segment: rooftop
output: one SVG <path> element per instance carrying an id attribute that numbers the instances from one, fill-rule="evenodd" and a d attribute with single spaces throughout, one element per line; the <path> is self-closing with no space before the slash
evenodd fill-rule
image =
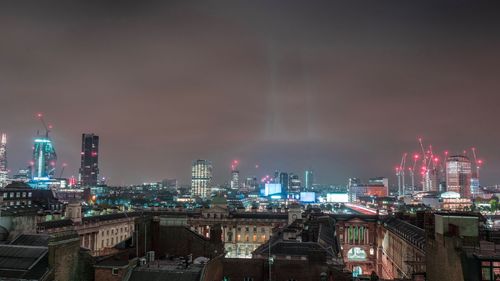
<path id="1" fill-rule="evenodd" d="M 390 217 L 383 222 L 386 228 L 400 237 L 409 242 L 413 245 L 424 251 L 425 245 L 425 231 L 422 229 L 403 220 L 392 217 Z"/>
<path id="2" fill-rule="evenodd" d="M 136 267 L 133 271 L 130 277 L 129 281 L 140 281 L 144 280 L 153 281 L 167 280 L 186 281 L 197 281 L 200 279 L 202 268 L 203 270 L 204 265 L 197 265 L 193 264 L 186 267 L 181 260 L 157 260 L 152 262 L 151 262 L 144 266 Z"/>
<path id="3" fill-rule="evenodd" d="M 47 255 L 48 251 L 47 247 L 15 245 L 0 245 L 0 279 L 11 278 L 33 280 L 31 279 L 39 280 L 45 275 L 48 270 L 48 260 Z"/>
<path id="4" fill-rule="evenodd" d="M 18 236 L 9 244 L 14 245 L 37 246 L 47 246 L 50 238 L 49 235 L 39 234 L 22 234 Z"/>

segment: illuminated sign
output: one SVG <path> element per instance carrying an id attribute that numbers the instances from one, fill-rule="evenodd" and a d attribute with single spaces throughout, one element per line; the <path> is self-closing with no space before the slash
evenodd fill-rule
<path id="1" fill-rule="evenodd" d="M 277 183 L 266 183 L 264 189 L 264 196 L 268 196 L 270 195 L 277 194 L 281 193 L 281 184 Z"/>
<path id="2" fill-rule="evenodd" d="M 344 203 L 349 201 L 348 198 L 348 194 L 346 193 L 328 193 L 327 196 L 327 202 L 340 203 Z"/>
<path id="3" fill-rule="evenodd" d="M 353 247 L 355 248 L 352 248 L 348 251 L 347 256 L 349 260 L 361 260 L 359 261 L 366 260 L 367 255 L 365 251 L 362 249 L 358 247 Z"/>
<path id="4" fill-rule="evenodd" d="M 315 202 L 315 193 L 313 192 L 301 192 L 300 195 L 300 201 L 303 202 Z"/>

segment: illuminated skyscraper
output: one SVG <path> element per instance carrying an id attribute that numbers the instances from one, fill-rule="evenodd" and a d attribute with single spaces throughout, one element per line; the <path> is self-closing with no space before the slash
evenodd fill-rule
<path id="1" fill-rule="evenodd" d="M 2 135 L 1 133 L 0 148 L 0 188 L 4 187 L 7 183 L 7 176 L 8 172 L 7 167 L 7 151 L 6 146 L 7 142 L 7 138 L 5 133 L 3 133 Z"/>
<path id="2" fill-rule="evenodd" d="M 98 178 L 99 170 L 98 165 L 99 143 L 99 136 L 92 134 L 82 134 L 81 164 L 79 172 L 79 179 L 80 185 L 85 186 L 97 186 L 98 182 Z"/>
<path id="3" fill-rule="evenodd" d="M 451 191 L 459 193 L 462 198 L 471 198 L 471 177 L 472 175 L 471 162 L 469 158 L 465 156 L 459 155 L 455 156 L 451 156 L 447 159 L 446 164 L 446 179 L 447 191 Z"/>
<path id="4" fill-rule="evenodd" d="M 239 171 L 237 170 L 232 170 L 231 173 L 231 180 L 230 185 L 231 189 L 239 189 L 240 186 L 239 181 Z"/>
<path id="5" fill-rule="evenodd" d="M 305 173 L 305 178 L 304 176 L 305 182 L 305 190 L 308 191 L 312 191 L 313 189 L 313 185 L 314 181 L 313 172 L 312 170 L 306 170 Z"/>
<path id="6" fill-rule="evenodd" d="M 210 161 L 206 160 L 197 160 L 193 162 L 192 169 L 192 177 L 191 188 L 192 196 L 194 196 L 202 198 L 206 198 L 210 196 L 211 187 L 212 181 L 212 165 Z"/>
<path id="7" fill-rule="evenodd" d="M 44 180 L 48 180 L 54 176 L 55 168 L 57 157 L 54 147 L 51 140 L 49 138 L 47 133 L 44 137 L 37 137 L 34 141 L 33 151 L 32 170 L 32 180 L 37 181 Z"/>

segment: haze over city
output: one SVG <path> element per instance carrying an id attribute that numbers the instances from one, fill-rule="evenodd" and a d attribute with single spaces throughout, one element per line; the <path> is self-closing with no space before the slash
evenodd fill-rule
<path id="1" fill-rule="evenodd" d="M 192 160 L 209 159 L 214 163 L 214 180 L 220 183 L 227 181 L 232 159 L 240 159 L 242 175 L 259 176 L 280 169 L 300 173 L 309 168 L 314 169 L 318 182 L 345 184 L 348 177 L 388 176 L 394 182 L 394 169 L 404 152 L 419 151 L 417 138 L 422 137 L 439 152 L 446 150 L 458 153 L 475 146 L 485 163 L 482 175 L 482 184 L 497 184 L 500 161 L 498 121 L 500 57 L 499 17 L 497 3 L 458 1 L 436 1 L 370 3 L 318 1 L 313 3 L 285 1 L 219 1 L 215 2 L 169 1 L 76 2 L 53 5 L 35 2 L 29 6 L 17 1 L 0 8 L 0 32 L 3 38 L 0 47 L 0 129 L 8 135 L 8 160 L 11 171 L 24 168 L 31 159 L 33 137 L 42 128 L 35 116 L 40 111 L 54 127 L 51 135 L 58 153 L 59 163 L 67 163 L 66 176 L 78 174 L 81 132 L 92 132 L 101 136 L 100 175 L 108 177 L 111 184 L 128 184 L 176 177 L 183 183 L 189 183 Z"/>

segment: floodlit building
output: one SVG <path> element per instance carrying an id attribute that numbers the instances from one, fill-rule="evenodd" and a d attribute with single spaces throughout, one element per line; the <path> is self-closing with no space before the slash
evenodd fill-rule
<path id="1" fill-rule="evenodd" d="M 471 198 L 471 176 L 472 178 L 471 162 L 469 158 L 465 156 L 459 155 L 451 156 L 447 159 L 446 164 L 446 179 L 447 191 L 458 192 L 462 198 Z"/>
<path id="2" fill-rule="evenodd" d="M 192 179 L 191 184 L 192 196 L 198 196 L 196 197 L 206 198 L 210 196 L 210 190 L 212 182 L 212 165 L 210 161 L 206 160 L 196 160 L 192 166 Z"/>
<path id="3" fill-rule="evenodd" d="M 231 180 L 230 185 L 231 189 L 239 189 L 240 186 L 239 181 L 239 171 L 237 170 L 232 170 L 231 173 Z"/>
<path id="4" fill-rule="evenodd" d="M 32 170 L 32 180 L 37 181 L 49 180 L 54 176 L 57 157 L 54 147 L 50 138 L 47 135 L 42 137 L 37 137 L 34 141 L 33 151 Z"/>

